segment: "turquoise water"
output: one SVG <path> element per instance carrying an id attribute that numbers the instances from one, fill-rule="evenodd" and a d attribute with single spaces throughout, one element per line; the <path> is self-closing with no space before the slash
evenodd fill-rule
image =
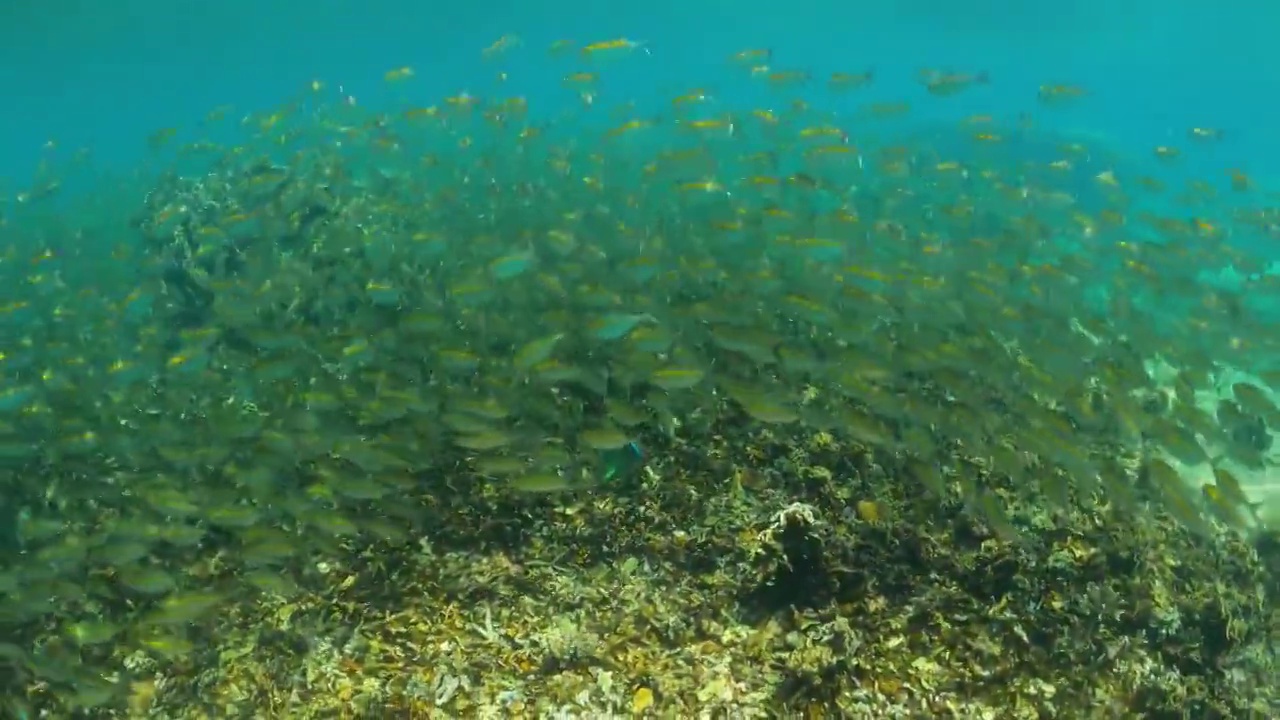
<path id="1" fill-rule="evenodd" d="M 733 477 L 733 492 L 786 532 L 794 487 L 824 503 L 857 502 L 840 516 L 878 534 L 882 509 L 953 497 L 1006 547 L 1048 547 L 1054 536 L 1030 537 L 1026 498 L 1065 516 L 1092 485 L 1142 511 L 1121 459 L 1141 468 L 1170 514 L 1210 537 L 1207 512 L 1243 534 L 1280 527 L 1280 370 L 1272 331 L 1276 278 L 1261 278 L 1253 256 L 1280 257 L 1280 225 L 1231 221 L 1231 204 L 1280 205 L 1280 9 L 1247 13 L 1200 2 L 9 2 L 0 10 L 0 653 L 33 655 L 32 701 L 100 705 L 121 688 L 104 681 L 98 667 L 144 647 L 177 666 L 207 650 L 216 605 L 278 592 L 267 581 L 306 575 L 317 553 L 341 558 L 358 532 L 363 559 L 417 536 L 430 564 L 436 517 L 462 510 L 438 536 L 475 534 L 474 548 L 492 549 L 490 527 L 515 527 L 489 503 L 496 494 L 600 493 L 590 513 L 547 514 L 560 544 L 529 543 L 559 574 L 559 560 L 588 544 L 565 520 L 619 539 L 666 533 L 645 509 L 686 494 L 701 504 Z M 757 109 L 785 115 L 798 97 L 818 111 L 744 132 L 697 131 L 698 123 Z M 778 90 L 727 58 L 768 47 L 773 70 L 811 72 L 808 86 Z M 714 99 L 661 128 L 606 140 L 623 120 L 672 120 L 672 99 L 703 87 Z M 918 79 L 923 68 L 990 78 L 953 96 L 931 95 Z M 502 98 L 527 97 L 534 122 L 492 130 Z M 616 37 L 644 48 L 613 59 L 584 60 L 577 48 Z M 400 115 L 466 93 L 487 112 L 450 109 L 425 121 Z M 1041 85 L 1085 87 L 1089 96 L 1060 108 L 1036 100 Z M 876 165 L 836 142 L 805 146 L 806 132 L 831 122 Z M 836 95 L 826 88 L 830 73 L 874 70 L 875 82 Z M 595 107 L 562 79 L 576 70 L 599 70 Z M 900 178 L 891 161 L 901 143 L 928 172 Z M 20 714 L 0 655 L 0 718 Z M 905 119 L 868 119 L 870 103 L 911 103 Z M 1182 203 L 1183 180 L 1206 179 L 1219 193 Z M 1097 634 L 1149 643 L 1127 617 Z M 1197 273 L 1222 273 L 1237 293 L 1206 293 Z M 520 37 L 499 62 L 481 57 L 502 36 Z M 1245 171 L 1260 189 L 1231 192 L 1228 169 Z M 19 210 L 22 194 L 61 183 L 61 191 Z M 1223 137 L 1203 144 L 1187 138 L 1192 127 L 1216 128 Z M 1008 607 L 1040 607 L 1039 585 Z M 1075 142 L 1071 170 L 1048 169 Z M 1173 162 L 1152 151 L 1163 144 L 1185 151 Z M 1218 357 L 1268 380 L 1212 366 Z M 413 78 L 388 83 L 387 71 L 412 67 Z M 1234 511 L 1265 504 L 1256 524 Z M 773 536 L 744 525 L 725 537 Z M 1138 176 L 1162 178 L 1168 192 L 1154 192 Z M 961 125 L 964 118 L 990 114 L 992 125 Z M 553 58 L 548 48 L 565 39 L 574 49 Z M 1085 596 L 1083 574 L 1062 596 Z M 212 139 L 223 151 L 181 150 Z M 545 141 L 523 141 L 547 120 Z"/>
<path id="2" fill-rule="evenodd" d="M 407 95 L 424 103 L 464 90 L 480 96 L 494 92 L 493 69 L 480 61 L 480 50 L 504 34 L 517 34 L 527 43 L 512 75 L 511 87 L 531 98 L 535 111 L 551 112 L 575 98 L 559 84 L 562 66 L 553 67 L 544 49 L 557 38 L 588 42 L 621 36 L 646 41 L 653 55 L 613 70 L 601 101 L 666 101 L 676 92 L 701 84 L 732 95 L 736 107 L 765 92 L 729 74 L 725 56 L 747 47 L 772 47 L 775 66 L 811 70 L 818 79 L 833 70 L 877 69 L 877 83 L 864 93 L 829 101 L 833 105 L 907 99 L 915 104 L 915 121 L 983 113 L 1035 112 L 1041 125 L 1097 134 L 1116 147 L 1144 155 L 1154 144 L 1183 143 L 1188 126 L 1222 127 L 1228 134 L 1222 143 L 1185 161 L 1189 174 L 1212 175 L 1239 165 L 1264 184 L 1280 156 L 1280 136 L 1271 129 L 1280 112 L 1273 28 L 1280 26 L 1280 8 L 1262 9 L 1264 3 L 1126 2 L 1035 3 L 992 0 L 960 3 L 926 0 L 873 4 L 801 0 L 785 3 L 682 2 L 414 3 L 388 0 L 287 2 L 122 0 L 110 3 L 81 0 L 24 1 L 0 9 L 0 86 L 4 92 L 0 123 L 0 175 L 19 187 L 30 177 L 49 139 L 65 152 L 89 146 L 99 167 L 131 167 L 145 151 L 145 136 L 161 126 L 193 127 L 211 108 L 230 103 L 243 112 L 276 106 L 314 78 L 342 85 L 363 104 L 374 108 Z M 921 66 L 990 73 L 991 85 L 935 103 L 913 79 Z M 1036 88 L 1043 83 L 1075 83 L 1090 89 L 1092 97 L 1074 107 L 1047 113 L 1036 106 Z M 414 82 L 388 89 L 381 77 L 388 69 L 407 65 L 418 70 Z M 820 82 L 804 96 L 817 104 L 823 102 Z"/>

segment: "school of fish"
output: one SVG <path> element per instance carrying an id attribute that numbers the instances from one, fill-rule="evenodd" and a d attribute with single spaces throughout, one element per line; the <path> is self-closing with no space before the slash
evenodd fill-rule
<path id="1" fill-rule="evenodd" d="M 1279 282 L 1263 249 L 1280 239 L 1280 198 L 1238 169 L 1187 183 L 1160 170 L 1221 140 L 1221 130 L 1189 127 L 1175 148 L 1166 137 L 1144 160 L 1122 163 L 1106 148 L 1037 129 L 1034 116 L 1090 99 L 1083 87 L 1046 83 L 1020 118 L 973 117 L 926 132 L 894 132 L 911 102 L 867 104 L 851 115 L 818 110 L 800 97 L 854 94 L 883 80 L 872 69 L 793 70 L 762 48 L 739 51 L 721 67 L 774 94 L 773 107 L 740 106 L 692 83 L 658 109 L 606 101 L 610 71 L 657 51 L 623 38 L 550 46 L 576 110 L 542 117 L 535 98 L 458 95 L 375 113 L 318 80 L 285 106 L 239 119 L 245 143 L 177 142 L 177 129 L 158 130 L 148 141 L 168 165 L 127 208 L 102 200 L 109 218 L 82 225 L 47 208 L 60 201 L 57 162 L 0 207 L 0 273 L 0 682 L 53 688 L 70 709 L 118 704 L 124 681 L 98 665 L 122 646 L 174 663 L 194 652 L 193 630 L 245 593 L 290 593 L 297 559 L 374 543 L 414 543 L 416 505 L 465 481 L 512 494 L 606 492 L 619 478 L 619 452 L 635 459 L 728 427 L 805 426 L 901 460 L 905 483 L 920 483 L 940 498 L 958 497 L 1006 542 L 1022 541 L 1002 498 L 954 460 L 961 454 L 1025 486 L 1052 507 L 1092 502 L 1114 513 L 1169 513 L 1196 534 L 1265 529 L 1269 505 L 1248 489 L 1272 470 L 1280 339 L 1269 331 Z M 925 70 L 901 94 L 928 105 L 1000 80 L 980 71 Z M 477 53 L 509 88 L 529 44 L 507 35 Z M 401 66 L 381 80 L 408 89 L 421 75 Z M 211 126 L 238 122 L 222 107 L 205 120 Z"/>

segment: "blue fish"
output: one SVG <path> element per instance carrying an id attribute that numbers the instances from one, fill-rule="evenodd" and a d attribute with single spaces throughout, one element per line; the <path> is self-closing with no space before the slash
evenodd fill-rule
<path id="1" fill-rule="evenodd" d="M 534 258 L 533 252 L 522 252 L 503 257 L 493 261 L 490 265 L 490 269 L 494 278 L 498 280 L 506 280 L 514 278 L 522 274 L 532 266 Z"/>
<path id="2" fill-rule="evenodd" d="M 602 476 L 602 482 L 610 482 L 623 479 L 633 474 L 644 463 L 645 455 L 643 450 L 637 442 L 631 441 L 620 448 L 603 453 L 604 468 Z"/>

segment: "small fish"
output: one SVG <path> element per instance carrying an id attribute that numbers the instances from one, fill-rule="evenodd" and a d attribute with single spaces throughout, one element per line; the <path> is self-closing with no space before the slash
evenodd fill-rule
<path id="1" fill-rule="evenodd" d="M 629 314 L 614 313 L 602 317 L 591 323 L 590 330 L 597 339 L 609 341 L 619 340 L 625 337 L 641 324 L 646 322 L 657 323 L 657 319 L 647 313 Z"/>
<path id="2" fill-rule="evenodd" d="M 141 645 L 168 660 L 173 661 L 190 654 L 194 649 L 194 643 L 180 635 L 163 632 L 157 632 L 138 639 Z"/>
<path id="3" fill-rule="evenodd" d="M 667 367 L 655 371 L 650 377 L 650 382 L 659 387 L 668 391 L 689 389 L 697 385 L 705 376 L 705 371 L 697 368 L 677 367 Z"/>
<path id="4" fill-rule="evenodd" d="M 772 49 L 754 48 L 740 51 L 734 54 L 730 58 L 731 62 L 741 65 L 753 67 L 762 65 L 769 62 L 772 57 Z"/>
<path id="5" fill-rule="evenodd" d="M 603 427 L 589 429 L 582 432 L 579 437 L 583 444 L 590 448 L 597 450 L 613 450 L 623 447 L 632 442 L 626 434 L 616 428 Z"/>
<path id="6" fill-rule="evenodd" d="M 341 513 L 333 510 L 315 510 L 299 518 L 326 535 L 337 537 L 352 536 L 358 534 L 358 528 L 353 521 Z"/>
<path id="7" fill-rule="evenodd" d="M 935 70 L 925 70 L 919 75 L 929 93 L 938 96 L 948 96 L 956 94 L 976 85 L 989 83 L 989 78 L 986 72 L 971 73 L 947 73 Z"/>
<path id="8" fill-rule="evenodd" d="M 885 521 L 888 516 L 888 512 L 884 504 L 874 500 L 864 499 L 856 502 L 856 510 L 858 515 L 861 520 L 870 524 L 875 525 L 879 524 Z"/>
<path id="9" fill-rule="evenodd" d="M 211 523 L 225 528 L 243 528 L 250 527 L 258 521 L 259 513 L 254 507 L 247 505 L 222 505 L 224 506 L 209 508 L 206 512 L 206 516 Z"/>
<path id="10" fill-rule="evenodd" d="M 1262 503 L 1253 501 L 1244 491 L 1238 478 L 1227 468 L 1215 465 L 1213 471 L 1217 491 L 1225 501 L 1239 507 L 1247 508 L 1255 518 Z"/>
<path id="11" fill-rule="evenodd" d="M 492 450 L 508 446 L 513 442 L 513 438 L 506 433 L 495 430 L 483 433 L 461 436 L 455 439 L 455 444 L 466 449 L 481 451 Z"/>
<path id="12" fill-rule="evenodd" d="M 809 72 L 802 70 L 782 70 L 780 71 L 771 71 L 763 74 L 764 79 L 772 86 L 782 88 L 786 88 L 808 83 L 812 77 Z"/>
<path id="13" fill-rule="evenodd" d="M 723 118 L 714 118 L 683 121 L 679 123 L 679 127 L 684 130 L 689 130 L 702 133 L 709 132 L 723 132 L 731 136 L 735 134 L 735 125 L 732 118 L 725 117 Z"/>
<path id="14" fill-rule="evenodd" d="M 474 461 L 474 467 L 478 473 L 488 476 L 501 476 L 514 475 L 528 468 L 529 463 L 522 458 L 511 456 L 500 456 L 496 457 L 482 457 Z"/>
<path id="15" fill-rule="evenodd" d="M 855 73 L 833 72 L 828 79 L 828 88 L 833 91 L 846 91 L 861 88 L 872 83 L 876 74 L 872 69 L 861 73 Z"/>
<path id="16" fill-rule="evenodd" d="M 709 193 L 723 193 L 728 194 L 724 186 L 715 180 L 705 180 L 701 181 L 682 183 L 676 186 L 680 192 Z"/>
<path id="17" fill-rule="evenodd" d="M 1213 516 L 1229 527 L 1236 529 L 1243 529 L 1249 525 L 1241 513 L 1238 505 L 1230 499 L 1218 486 L 1211 484 L 1203 484 L 1202 491 L 1205 502 Z"/>
<path id="18" fill-rule="evenodd" d="M 504 256 L 491 262 L 489 268 L 493 277 L 498 280 L 508 280 L 519 276 L 532 267 L 534 259 L 533 251 L 524 251 Z"/>
<path id="19" fill-rule="evenodd" d="M 565 333 L 556 333 L 546 337 L 531 341 L 520 348 L 516 353 L 513 359 L 513 363 L 518 370 L 525 371 L 550 359 L 557 345 L 565 337 Z"/>
<path id="20" fill-rule="evenodd" d="M 176 588 L 176 582 L 173 577 L 158 568 L 146 567 L 122 569 L 118 575 L 119 582 L 130 590 L 147 595 L 163 595 Z"/>
<path id="21" fill-rule="evenodd" d="M 227 598 L 224 594 L 208 591 L 191 591 L 169 596 L 162 601 L 157 611 L 151 614 L 146 620 L 147 624 L 173 626 L 186 624 L 197 620 L 206 615 Z"/>
<path id="22" fill-rule="evenodd" d="M 799 420 L 799 413 L 784 404 L 762 397 L 748 397 L 738 399 L 739 405 L 753 418 L 763 423 L 770 424 L 787 424 Z"/>
<path id="23" fill-rule="evenodd" d="M 1042 104 L 1051 105 L 1063 104 L 1083 97 L 1088 94 L 1086 90 L 1080 86 L 1064 84 L 1054 84 L 1050 85 L 1040 85 L 1038 92 L 1038 99 Z"/>
<path id="24" fill-rule="evenodd" d="M 678 110 L 686 106 L 708 102 L 712 99 L 706 90 L 699 88 L 690 91 L 674 98 L 671 102 L 672 106 Z"/>
<path id="25" fill-rule="evenodd" d="M 487 59 L 491 59 L 521 44 L 521 39 L 517 36 L 508 34 L 503 36 L 493 43 L 485 48 L 481 52 L 482 56 Z"/>
<path id="26" fill-rule="evenodd" d="M 1025 539 L 1022 534 L 1010 519 L 999 498 L 992 492 L 980 491 L 975 498 L 970 499 L 970 509 L 978 515 L 995 535 L 1003 541 L 1020 545 L 1025 543 Z"/>
<path id="27" fill-rule="evenodd" d="M 607 133 L 607 137 L 616 137 L 650 127 L 652 126 L 652 122 L 638 119 L 634 119 L 620 125 L 611 129 Z"/>
<path id="28" fill-rule="evenodd" d="M 1252 414 L 1267 418 L 1277 413 L 1277 409 L 1270 399 L 1265 391 L 1253 384 L 1244 381 L 1232 384 L 1232 393 L 1243 409 Z"/>
<path id="29" fill-rule="evenodd" d="M 521 476 L 511 481 L 508 486 L 520 492 L 535 493 L 551 493 L 573 490 L 576 486 L 560 473 L 549 473 L 539 473 Z"/>
<path id="30" fill-rule="evenodd" d="M 1203 142 L 1208 141 L 1216 141 L 1221 140 L 1224 134 L 1222 130 L 1218 129 L 1201 127 L 1193 127 L 1188 130 L 1188 136 L 1190 139 Z"/>
<path id="31" fill-rule="evenodd" d="M 1254 188 L 1254 184 L 1251 178 L 1241 170 L 1233 168 L 1226 171 L 1230 179 L 1232 189 L 1238 192 L 1246 192 Z"/>
<path id="32" fill-rule="evenodd" d="M 296 594 L 298 590 L 298 586 L 286 576 L 276 571 L 260 568 L 245 573 L 243 579 L 252 586 L 265 593 L 287 597 Z"/>
<path id="33" fill-rule="evenodd" d="M 148 138 L 148 144 L 150 148 L 154 150 L 159 149 L 165 145 L 178 133 L 176 128 L 168 127 L 170 128 L 163 128 L 152 133 Z"/>
<path id="34" fill-rule="evenodd" d="M 611 40 L 601 41 L 586 45 L 581 50 L 581 54 L 585 56 L 595 56 L 620 52 L 629 52 L 638 49 L 642 50 L 647 54 L 651 54 L 644 42 L 631 40 L 626 38 L 619 38 Z"/>
<path id="35" fill-rule="evenodd" d="M 398 82 L 413 77 L 415 73 L 412 67 L 405 66 L 395 69 L 389 71 L 384 74 L 384 80 L 388 82 Z"/>
<path id="36" fill-rule="evenodd" d="M 645 457 L 644 452 L 638 443 L 632 441 L 619 448 L 607 451 L 602 454 L 603 469 L 601 475 L 602 482 L 611 482 L 620 480 L 628 477 L 643 464 Z"/>
<path id="37" fill-rule="evenodd" d="M 563 83 L 568 86 L 585 86 L 594 85 L 599 79 L 599 74 L 592 72 L 577 72 L 564 76 Z"/>
<path id="38" fill-rule="evenodd" d="M 570 40 L 561 39 L 553 42 L 548 49 L 549 54 L 556 56 L 564 55 L 574 47 L 575 43 Z"/>
<path id="39" fill-rule="evenodd" d="M 120 628 L 109 623 L 97 621 L 83 621 L 70 626 L 69 633 L 78 644 L 85 646 L 98 645 L 109 641 L 118 634 Z"/>

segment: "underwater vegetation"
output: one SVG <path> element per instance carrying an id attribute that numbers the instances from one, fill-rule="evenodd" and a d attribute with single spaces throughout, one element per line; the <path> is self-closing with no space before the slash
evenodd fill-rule
<path id="1" fill-rule="evenodd" d="M 1035 115 L 1090 98 L 1085 88 L 1047 83 L 1019 118 L 971 117 L 955 125 L 906 125 L 910 103 L 873 104 L 845 116 L 812 108 L 805 95 L 855 92 L 879 80 L 868 70 L 791 70 L 766 50 L 743 50 L 725 65 L 777 95 L 773 107 L 744 106 L 692 87 L 656 111 L 602 101 L 611 67 L 648 50 L 620 39 L 552 45 L 578 109 L 541 118 L 536 98 L 455 96 L 385 112 L 367 110 L 318 82 L 278 108 L 242 116 L 244 142 L 227 146 L 161 129 L 148 139 L 161 172 L 140 175 L 135 204 L 61 196 L 57 162 L 3 207 L 0 236 L 0 716 L 17 718 L 650 717 L 1238 718 L 1274 716 L 1278 510 L 1274 492 L 1279 337 L 1269 332 L 1278 280 L 1260 249 L 1280 235 L 1278 196 L 1239 171 L 1183 182 L 1170 164 L 1217 141 L 1219 130 L 1188 128 L 1183 147 L 1155 146 L 1144 162 L 1036 126 Z M 903 93 L 932 104 L 998 79 L 976 71 L 927 70 Z M 479 53 L 511 87 L 512 57 L 537 51 L 509 35 Z M 409 87 L 415 70 L 391 69 L 383 81 Z M 206 123 L 236 122 L 221 108 Z"/>

